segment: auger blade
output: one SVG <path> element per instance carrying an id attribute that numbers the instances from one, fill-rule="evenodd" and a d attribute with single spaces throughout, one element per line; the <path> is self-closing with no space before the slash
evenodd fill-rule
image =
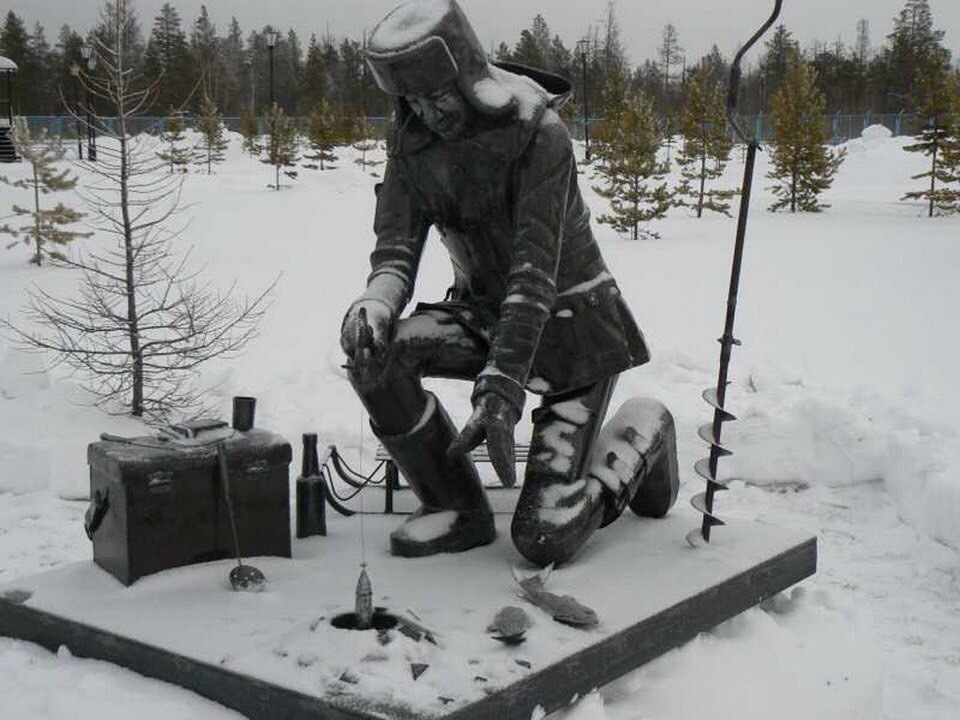
<path id="1" fill-rule="evenodd" d="M 730 456 L 732 452 L 723 447 L 719 438 L 715 436 L 713 428 L 713 423 L 708 423 L 698 427 L 698 433 L 699 437 L 712 446 L 719 456 Z"/>
<path id="2" fill-rule="evenodd" d="M 704 458 L 695 462 L 695 472 L 702 478 L 718 486 L 723 489 L 727 489 L 729 485 L 736 478 L 730 478 L 720 479 L 712 475 L 710 471 L 710 458 Z"/>
<path id="3" fill-rule="evenodd" d="M 725 410 L 718 400 L 718 389 L 713 387 L 705 389 L 701 396 L 705 402 L 719 412 L 723 422 L 735 421 L 737 417 Z"/>
<path id="4" fill-rule="evenodd" d="M 716 516 L 707 508 L 706 495 L 705 493 L 701 493 L 693 496 L 691 500 L 691 505 L 700 512 L 707 518 L 708 524 L 712 527 L 725 525 L 726 523 Z"/>

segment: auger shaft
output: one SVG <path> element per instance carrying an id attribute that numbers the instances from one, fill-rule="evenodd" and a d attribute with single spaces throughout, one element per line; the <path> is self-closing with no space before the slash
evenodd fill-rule
<path id="1" fill-rule="evenodd" d="M 758 146 L 756 142 L 752 142 L 748 145 L 735 246 L 728 297 L 724 333 L 720 339 L 721 349 L 719 370 L 716 393 L 718 407 L 714 409 L 713 436 L 717 442 L 711 444 L 709 471 L 712 478 L 716 478 L 722 438 L 722 426 L 725 419 L 725 395 L 728 382 L 728 375 L 733 346 L 740 343 L 733 336 L 747 224 L 749 212 L 755 163 Z M 714 496 L 719 485 L 708 481 L 705 499 L 705 506 L 708 513 L 712 513 Z M 701 536 L 709 543 L 711 526 L 710 515 L 705 513 L 701 528 Z"/>
<path id="2" fill-rule="evenodd" d="M 738 137 L 748 145 L 741 196 L 724 331 L 719 341 L 721 346 L 719 370 L 716 389 L 707 389 L 703 399 L 714 407 L 713 422 L 700 428 L 700 436 L 710 444 L 710 456 L 696 464 L 695 469 L 707 482 L 706 492 L 694 496 L 691 502 L 703 515 L 699 536 L 709 543 L 712 526 L 725 524 L 712 513 L 716 491 L 725 489 L 728 481 L 717 480 L 718 464 L 720 457 L 732 454 L 722 446 L 723 423 L 736 419 L 725 408 L 725 399 L 732 348 L 741 343 L 733 336 L 747 224 L 748 220 L 756 158 L 759 147 L 759 138 L 749 138 L 737 120 L 737 105 L 740 81 L 742 73 L 741 62 L 747 51 L 757 43 L 778 18 L 784 0 L 776 0 L 771 15 L 738 52 L 731 67 L 730 85 L 728 95 L 727 112 L 730 125 Z M 692 544 L 697 534 L 694 529 L 687 537 Z"/>

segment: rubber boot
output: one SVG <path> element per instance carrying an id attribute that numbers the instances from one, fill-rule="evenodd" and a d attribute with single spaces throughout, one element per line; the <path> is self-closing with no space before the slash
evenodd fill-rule
<path id="1" fill-rule="evenodd" d="M 658 518 L 664 517 L 676 502 L 679 488 L 679 475 L 677 453 L 675 424 L 672 415 L 664 409 L 665 413 L 657 447 L 651 449 L 648 454 L 648 468 L 638 482 L 638 488 L 629 502 L 629 506 L 634 513 L 643 517 Z"/>
<path id="2" fill-rule="evenodd" d="M 588 473 L 603 483 L 608 501 L 607 511 L 602 526 L 607 526 L 619 517 L 628 505 L 639 516 L 658 518 L 664 517 L 676 501 L 679 485 L 675 423 L 669 410 L 657 401 L 646 398 L 634 398 L 624 405 L 601 432 L 595 456 L 590 464 Z"/>
<path id="3" fill-rule="evenodd" d="M 494 518 L 472 458 L 468 455 L 455 458 L 448 457 L 447 449 L 457 434 L 452 421 L 434 396 L 428 393 L 428 403 L 420 422 L 410 431 L 402 435 L 382 435 L 373 430 L 421 502 L 421 508 L 406 520 L 390 537 L 392 554 L 401 557 L 420 557 L 443 553 L 459 552 L 491 543 L 496 537 Z"/>
<path id="4" fill-rule="evenodd" d="M 608 502 L 605 491 L 599 482 L 583 475 L 616 383 L 615 376 L 584 390 L 552 398 L 534 412 L 534 431 L 523 485 L 513 517 L 511 532 L 514 543 L 519 552 L 532 563 L 542 566 L 566 563 L 582 548 L 604 519 Z"/>
<path id="5" fill-rule="evenodd" d="M 572 559 L 599 527 L 604 519 L 608 503 L 599 483 L 590 477 L 571 481 L 561 475 L 528 472 L 514 514 L 511 531 L 515 547 L 529 561 L 542 567 L 552 564 L 560 565 Z"/>

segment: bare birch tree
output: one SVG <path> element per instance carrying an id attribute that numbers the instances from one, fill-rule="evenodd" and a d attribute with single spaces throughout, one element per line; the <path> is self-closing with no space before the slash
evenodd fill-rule
<path id="1" fill-rule="evenodd" d="M 83 162 L 90 178 L 80 192 L 98 235 L 113 238 L 113 245 L 89 251 L 65 262 L 83 273 L 78 294 L 70 300 L 56 297 L 39 288 L 31 291 L 27 313 L 40 329 L 28 330 L 5 323 L 25 346 L 51 353 L 55 361 L 78 371 L 85 387 L 103 409 L 161 420 L 173 413 L 195 410 L 203 395 L 196 383 L 197 367 L 213 358 L 234 355 L 254 336 L 272 286 L 252 300 L 233 300 L 235 287 L 219 293 L 188 267 L 188 254 L 175 246 L 180 230 L 182 175 L 171 175 L 156 154 L 156 139 L 144 134 L 132 136 L 127 131 L 129 120 L 151 105 L 157 82 L 146 83 L 124 64 L 126 0 L 115 0 L 115 38 L 111 47 L 97 41 L 97 74 L 81 74 L 81 81 L 95 98 L 102 114 L 91 117 L 103 139 L 97 163 Z M 72 114 L 86 123 L 88 106 L 70 107 Z"/>

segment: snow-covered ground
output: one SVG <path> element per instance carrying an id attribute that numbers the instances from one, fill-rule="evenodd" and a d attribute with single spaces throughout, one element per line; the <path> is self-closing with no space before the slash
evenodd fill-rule
<path id="1" fill-rule="evenodd" d="M 956 315 L 960 300 L 960 218 L 927 220 L 920 205 L 898 202 L 925 161 L 901 150 L 902 141 L 871 133 L 847 144 L 848 156 L 822 215 L 767 213 L 766 156 L 760 158 L 740 295 L 729 407 L 741 419 L 724 431 L 735 454 L 722 468 L 742 480 L 717 500 L 721 516 L 755 517 L 808 529 L 820 537 L 820 572 L 789 594 L 741 616 L 578 703 L 565 720 L 793 719 L 949 720 L 960 716 L 960 425 L 955 414 L 960 398 L 953 362 L 960 354 Z M 362 287 L 371 246 L 376 168 L 361 169 L 348 149 L 332 172 L 305 171 L 282 192 L 270 192 L 271 170 L 241 153 L 235 141 L 228 161 L 212 176 L 190 174 L 184 190 L 194 218 L 182 237 L 211 278 L 225 287 L 234 281 L 251 296 L 281 276 L 261 333 L 240 358 L 206 367 L 201 382 L 218 385 L 210 401 L 226 415 L 232 394 L 258 397 L 258 424 L 295 439 L 310 430 L 371 465 L 374 445 L 342 370 L 338 336 L 341 314 Z M 659 398 L 676 414 L 684 482 L 681 503 L 701 488 L 692 463 L 705 453 L 695 428 L 710 417 L 699 393 L 715 381 L 735 221 L 717 216 L 698 220 L 678 211 L 658 226 L 662 240 L 633 242 L 597 225 L 603 251 L 653 349 L 653 362 L 622 377 L 613 406 L 638 393 Z M 91 556 L 81 525 L 87 476 L 84 447 L 101 431 L 135 434 L 139 423 L 85 407 L 73 381 L 5 343 L 0 348 L 0 582 Z M 106 665 L 0 638 L 0 718 L 225 718 L 237 715 L 190 694 Z M 0 315 L 16 320 L 31 282 L 57 293 L 70 291 L 76 279 L 68 270 L 29 267 L 25 248 L 0 253 Z M 418 298 L 441 297 L 451 277 L 444 251 L 432 241 L 422 264 Z M 468 415 L 470 385 L 437 380 L 455 420 Z M 583 175 L 581 183 L 596 215 L 606 209 Z M 10 188 L 1 189 L 0 208 L 28 200 Z M 737 151 L 727 177 L 736 185 L 742 171 Z M 23 166 L 4 168 L 15 177 Z M 529 434 L 529 418 L 517 433 Z"/>

